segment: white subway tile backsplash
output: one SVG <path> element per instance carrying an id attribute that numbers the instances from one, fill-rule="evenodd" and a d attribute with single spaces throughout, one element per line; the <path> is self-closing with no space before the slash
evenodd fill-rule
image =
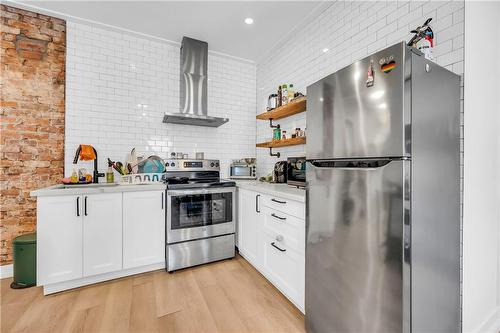
<path id="1" fill-rule="evenodd" d="M 166 158 L 171 152 L 178 151 L 192 155 L 197 151 L 204 151 L 206 158 L 216 158 L 221 160 L 223 176 L 227 176 L 230 159 L 255 156 L 255 116 L 256 64 L 209 53 L 208 111 L 210 115 L 231 118 L 228 123 L 218 128 L 206 128 L 162 123 L 163 115 L 166 111 L 175 112 L 179 111 L 179 45 L 135 36 L 129 33 L 113 31 L 97 26 L 67 22 L 67 57 L 65 174 L 69 175 L 73 169 L 72 160 L 78 144 L 93 144 L 98 151 L 99 169 L 103 172 L 107 167 L 106 158 L 123 161 L 132 148 L 136 147 L 138 153 L 147 156 L 154 154 Z M 79 162 L 78 167 L 92 168 L 92 163 Z"/>

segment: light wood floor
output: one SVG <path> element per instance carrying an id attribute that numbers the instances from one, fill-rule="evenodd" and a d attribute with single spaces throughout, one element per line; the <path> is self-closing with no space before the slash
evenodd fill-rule
<path id="1" fill-rule="evenodd" d="M 156 271 L 47 296 L 43 296 L 41 288 L 35 287 L 22 290 L 13 290 L 8 287 L 12 279 L 1 279 L 1 332 L 186 332 L 304 332 L 304 319 L 302 314 L 276 289 L 248 263 L 242 258 L 238 256 L 233 259 L 188 269 L 169 274 L 164 271 Z"/>

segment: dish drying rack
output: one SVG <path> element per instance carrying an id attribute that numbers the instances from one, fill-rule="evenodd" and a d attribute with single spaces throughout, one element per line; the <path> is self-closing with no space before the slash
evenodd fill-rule
<path id="1" fill-rule="evenodd" d="M 121 184 L 124 185 L 150 184 L 159 182 L 163 181 L 163 177 L 164 177 L 163 173 L 139 173 L 135 174 L 131 174 L 123 175 L 121 177 Z"/>
<path id="2" fill-rule="evenodd" d="M 144 172 L 134 173 L 133 170 L 139 169 L 139 171 L 142 171 L 142 166 L 148 161 L 159 161 L 163 167 L 164 163 L 163 159 L 153 155 L 145 159 L 143 159 L 133 164 L 127 161 L 126 168 L 130 173 L 127 174 L 124 168 L 117 168 L 116 166 L 112 166 L 121 174 L 121 184 L 126 185 L 148 184 L 155 183 L 159 182 L 164 180 L 163 172 L 143 173 Z M 132 154 L 134 153 L 135 147 L 131 153 Z M 123 174 L 125 172 L 126 174 Z"/>

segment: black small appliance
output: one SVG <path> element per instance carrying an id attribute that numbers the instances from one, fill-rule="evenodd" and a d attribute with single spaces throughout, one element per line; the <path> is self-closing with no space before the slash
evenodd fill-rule
<path id="1" fill-rule="evenodd" d="M 288 165 L 287 161 L 280 161 L 275 164 L 273 172 L 273 182 L 276 183 L 287 183 Z"/>
<path id="2" fill-rule="evenodd" d="M 300 187 L 306 187 L 306 157 L 289 157 L 287 160 L 287 184 L 290 185 Z"/>

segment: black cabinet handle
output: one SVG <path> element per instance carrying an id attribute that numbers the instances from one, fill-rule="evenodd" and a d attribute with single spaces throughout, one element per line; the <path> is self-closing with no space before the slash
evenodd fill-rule
<path id="1" fill-rule="evenodd" d="M 272 242 L 271 245 L 275 248 L 282 252 L 285 252 L 286 250 L 287 249 L 283 249 L 277 246 L 276 246 L 274 242 Z"/>
<path id="2" fill-rule="evenodd" d="M 161 195 L 161 208 L 163 211 L 164 207 L 164 192 L 162 192 Z"/>
<path id="3" fill-rule="evenodd" d="M 260 195 L 256 195 L 256 209 L 255 207 L 256 212 L 260 213 L 260 209 L 258 203 Z"/>
<path id="4" fill-rule="evenodd" d="M 286 220 L 286 217 L 282 217 L 278 216 L 273 213 L 272 212 L 271 216 L 280 220 Z"/>
<path id="5" fill-rule="evenodd" d="M 85 196 L 84 201 L 84 215 L 87 216 L 87 196 Z"/>
<path id="6" fill-rule="evenodd" d="M 271 201 L 282 204 L 286 204 L 286 201 L 280 201 L 273 198 L 274 199 L 270 199 L 273 200 Z"/>
<path id="7" fill-rule="evenodd" d="M 79 218 L 80 215 L 79 210 L 79 201 L 80 197 L 77 197 L 76 206 L 76 214 Z"/>

